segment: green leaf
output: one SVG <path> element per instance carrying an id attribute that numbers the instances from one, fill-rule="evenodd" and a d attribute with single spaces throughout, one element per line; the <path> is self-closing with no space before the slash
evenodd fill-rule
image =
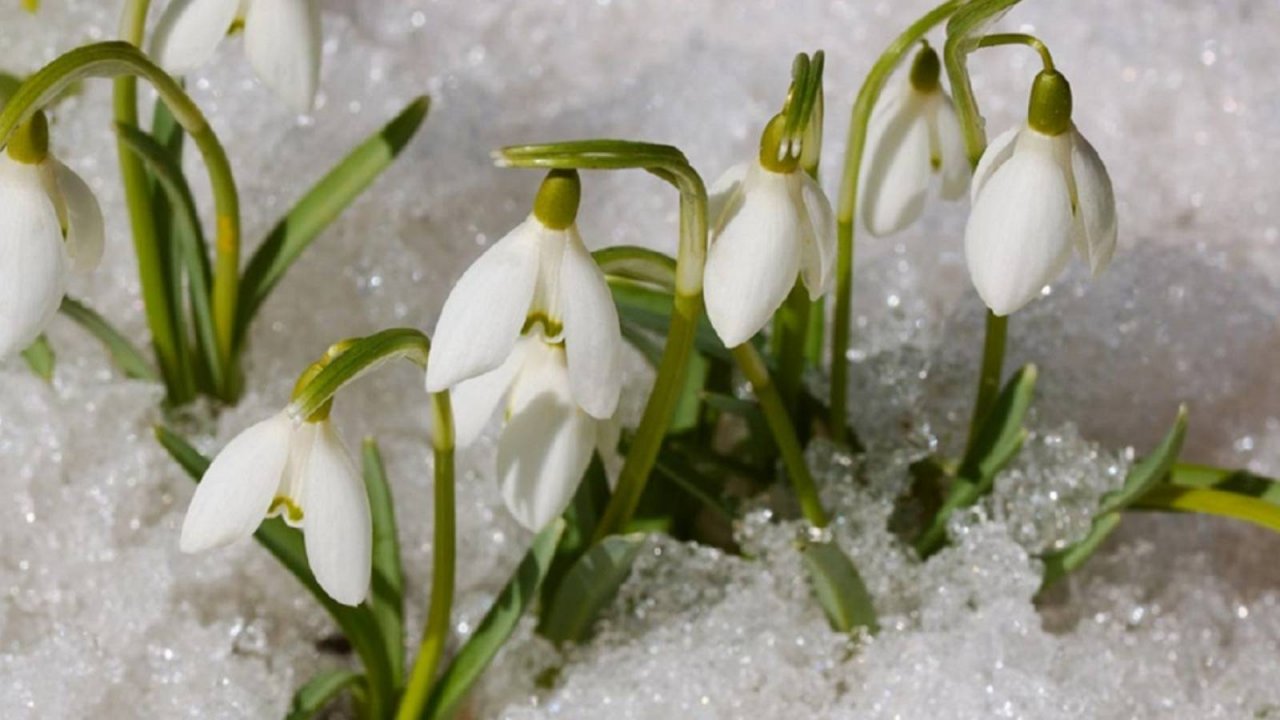
<path id="1" fill-rule="evenodd" d="M 1034 365 L 1027 365 L 1022 368 L 1010 379 L 985 418 L 980 429 L 960 466 L 959 476 L 974 481 L 988 489 L 995 476 L 1005 464 L 1015 456 L 1026 436 L 1022 423 L 1033 397 L 1037 371 Z"/>
<path id="2" fill-rule="evenodd" d="M 1141 509 L 1196 513 L 1226 517 L 1254 524 L 1280 533 L 1280 507 L 1262 499 L 1220 490 L 1158 486 L 1138 500 L 1132 507 Z"/>
<path id="3" fill-rule="evenodd" d="M 373 533 L 372 584 L 369 606 L 380 626 L 382 635 L 389 647 L 393 684 L 399 686 L 404 670 L 404 582 L 393 499 L 377 443 L 371 438 L 364 440 L 362 451 L 362 468 L 370 503 Z"/>
<path id="4" fill-rule="evenodd" d="M 612 600 L 627 576 L 646 538 L 643 534 L 608 536 L 581 556 L 571 568 L 561 583 L 539 629 L 544 636 L 555 642 L 578 642 L 585 639 L 597 617 Z"/>
<path id="5" fill-rule="evenodd" d="M 850 558 L 833 542 L 809 543 L 803 550 L 802 558 L 815 592 L 833 628 L 841 632 L 849 632 L 862 627 L 873 634 L 879 631 L 873 604 L 865 585 Z"/>
<path id="6" fill-rule="evenodd" d="M 354 607 L 342 605 L 332 600 L 316 582 L 307 562 L 302 534 L 277 517 L 265 520 L 254 534 L 255 539 L 275 557 L 315 598 L 339 626 L 362 660 L 369 680 L 370 692 L 369 700 L 375 716 L 390 704 L 395 691 L 391 673 L 391 652 L 388 641 L 381 635 L 380 626 L 367 604 Z M 210 461 L 178 434 L 161 426 L 155 426 L 155 433 L 158 441 L 197 484 L 210 465 Z"/>
<path id="7" fill-rule="evenodd" d="M 1020 369 L 1008 382 L 989 411 L 965 456 L 940 510 L 916 542 L 916 550 L 923 557 L 927 557 L 942 547 L 946 541 L 946 524 L 955 510 L 972 505 L 981 497 L 991 491 L 997 473 L 1019 452 L 1027 434 L 1022 423 L 1033 397 L 1037 372 L 1034 365 L 1027 365 Z"/>
<path id="8" fill-rule="evenodd" d="M 651 283 L 669 291 L 674 290 L 676 275 L 676 263 L 674 259 L 660 252 L 635 246 L 613 246 L 592 252 L 593 258 L 605 274 L 639 282 Z"/>
<path id="9" fill-rule="evenodd" d="M 237 339 L 241 340 L 257 310 L 294 261 L 336 217 L 358 197 L 396 158 L 416 133 L 427 114 L 430 102 L 426 95 L 417 98 L 381 129 L 353 150 L 336 166 L 309 190 L 277 224 L 250 259 L 241 284 Z"/>
<path id="10" fill-rule="evenodd" d="M 1180 406 L 1173 426 L 1159 445 L 1131 470 L 1121 488 L 1102 497 L 1098 514 L 1105 514 L 1122 510 L 1135 502 L 1168 476 L 1180 452 L 1185 436 L 1187 424 L 1187 411 L 1185 406 Z"/>
<path id="11" fill-rule="evenodd" d="M 33 373 L 46 382 L 52 382 L 56 360 L 55 353 L 46 336 L 42 334 L 28 347 L 22 351 L 21 355 Z"/>
<path id="12" fill-rule="evenodd" d="M 1090 531 L 1086 537 L 1065 549 L 1045 554 L 1042 558 L 1045 566 L 1045 573 L 1042 581 L 1041 590 L 1083 565 L 1096 551 L 1102 543 L 1120 524 L 1121 514 L 1117 512 L 1095 517 Z"/>
<path id="13" fill-rule="evenodd" d="M 1169 472 L 1168 482 L 1179 487 L 1216 489 L 1254 497 L 1280 506 L 1280 483 L 1272 479 L 1254 474 L 1245 469 L 1228 469 L 1185 463 L 1175 463 Z"/>
<path id="14" fill-rule="evenodd" d="M 331 670 L 319 673 L 298 689 L 293 698 L 285 720 L 309 720 L 317 715 L 345 689 L 363 681 L 363 676 L 356 672 L 345 670 Z"/>
<path id="15" fill-rule="evenodd" d="M 539 586 L 548 570 L 557 545 L 564 530 L 564 520 L 558 519 L 535 537 L 530 548 L 518 567 L 473 634 L 463 646 L 432 689 L 423 717 L 427 720 L 437 720 L 452 716 L 461 701 L 507 639 L 531 602 L 537 597 Z"/>
<path id="16" fill-rule="evenodd" d="M 129 378 L 160 382 L 160 378 L 141 352 L 99 314 L 87 306 L 68 296 L 63 299 L 59 311 L 88 332 L 105 345 L 111 359 Z"/>
<path id="17" fill-rule="evenodd" d="M 701 353 L 692 353 L 689 358 L 689 362 L 679 400 L 668 432 L 674 434 L 693 429 L 698 425 L 702 411 L 703 390 L 710 370 L 710 364 Z"/>
<path id="18" fill-rule="evenodd" d="M 673 305 L 673 298 L 670 292 L 654 288 L 645 284 L 614 277 L 609 283 L 621 321 L 641 329 L 664 334 L 668 333 Z M 731 356 L 711 327 L 705 316 L 699 318 L 694 344 L 700 352 L 729 361 Z"/>
<path id="19" fill-rule="evenodd" d="M 214 387 L 223 387 L 226 372 L 217 349 L 216 333 L 211 304 L 212 277 L 205 243 L 192 194 L 180 167 L 169 149 L 147 134 L 134 127 L 117 123 L 116 130 L 121 142 L 141 159 L 164 193 L 165 202 L 163 209 L 172 219 L 171 228 L 162 229 L 162 233 L 174 241 L 167 251 L 172 253 L 174 286 L 172 290 L 175 308 L 183 307 L 180 299 L 183 269 L 188 285 L 192 319 L 203 366 Z"/>

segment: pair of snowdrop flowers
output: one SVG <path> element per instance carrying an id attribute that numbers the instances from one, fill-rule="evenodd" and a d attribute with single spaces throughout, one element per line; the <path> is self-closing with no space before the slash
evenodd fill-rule
<path id="1" fill-rule="evenodd" d="M 65 293 L 71 271 L 89 271 L 98 264 L 103 251 L 103 220 L 99 204 L 84 180 L 49 153 L 47 120 L 39 111 L 28 122 L 19 127 L 0 156 L 0 361 L 23 350 L 37 339 L 57 311 Z"/>
<path id="2" fill-rule="evenodd" d="M 233 30 L 243 28 L 245 49 L 248 60 L 261 81 L 297 112 L 304 113 L 311 109 L 318 84 L 322 47 L 321 24 L 317 0 L 173 0 L 163 13 L 156 27 L 151 52 L 161 66 L 172 75 L 186 75 L 210 60 L 223 37 Z"/>
<path id="3" fill-rule="evenodd" d="M 1096 277 L 1109 263 L 1115 248 L 1117 229 L 1114 196 L 1108 174 L 1097 153 L 1071 122 L 1071 92 L 1065 77 L 1053 70 L 1044 70 L 1034 81 L 1026 125 L 1006 131 L 989 145 L 974 171 L 970 191 L 972 206 L 965 233 L 966 260 L 973 283 L 984 303 L 997 315 L 1009 315 L 1027 304 L 1059 275 L 1075 247 Z M 920 217 L 932 173 L 941 174 L 941 196 L 947 200 L 962 197 L 970 180 L 962 130 L 952 102 L 940 86 L 937 54 L 927 46 L 919 52 L 905 82 L 886 91 L 871 116 L 861 174 L 859 205 L 863 222 L 871 234 L 881 236 L 900 231 Z"/>

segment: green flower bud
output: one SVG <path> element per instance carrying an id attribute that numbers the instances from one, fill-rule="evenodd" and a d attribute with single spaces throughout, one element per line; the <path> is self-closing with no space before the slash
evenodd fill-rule
<path id="1" fill-rule="evenodd" d="M 581 191 L 580 179 L 576 170 L 565 170 L 557 169 L 549 172 L 543 182 L 534 201 L 533 214 L 546 227 L 553 230 L 565 230 L 574 224 L 580 203 Z"/>

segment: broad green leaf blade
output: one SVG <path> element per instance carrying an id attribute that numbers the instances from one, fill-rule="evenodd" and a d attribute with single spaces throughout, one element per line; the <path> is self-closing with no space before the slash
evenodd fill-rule
<path id="1" fill-rule="evenodd" d="M 1188 512 L 1220 516 L 1248 522 L 1280 533 L 1280 507 L 1262 499 L 1220 490 L 1158 486 L 1138 500 L 1132 507 L 1141 509 Z"/>
<path id="2" fill-rule="evenodd" d="M 120 141 L 140 158 L 164 192 L 165 210 L 171 214 L 172 227 L 163 230 L 174 242 L 167 250 L 173 255 L 174 307 L 182 307 L 180 300 L 183 270 L 187 279 L 193 324 L 202 362 L 214 387 L 223 388 L 226 371 L 219 356 L 211 303 L 211 274 L 206 247 L 192 195 L 181 169 L 167 148 L 145 133 L 131 126 L 117 124 L 116 128 Z"/>
<path id="3" fill-rule="evenodd" d="M 1168 476 L 1180 452 L 1185 436 L 1187 424 L 1187 411 L 1185 406 L 1180 406 L 1173 426 L 1159 445 L 1131 470 L 1121 488 L 1108 494 L 1102 498 L 1098 514 L 1105 514 L 1119 511 L 1135 502 Z"/>
<path id="4" fill-rule="evenodd" d="M 1121 514 L 1117 512 L 1096 517 L 1088 535 L 1076 543 L 1062 550 L 1046 554 L 1041 558 L 1046 568 L 1041 587 L 1042 590 L 1062 577 L 1079 568 L 1095 553 L 1102 543 L 1120 524 Z"/>
<path id="5" fill-rule="evenodd" d="M 1175 463 L 1169 472 L 1169 483 L 1180 487 L 1216 489 L 1254 497 L 1280 506 L 1280 483 L 1273 479 L 1257 475 L 1243 469 L 1228 469 L 1185 463 Z"/>
<path id="6" fill-rule="evenodd" d="M 1022 368 L 1010 379 L 983 421 L 980 429 L 960 466 L 959 475 L 988 488 L 997 473 L 1017 452 L 1021 445 L 1024 435 L 1022 423 L 1033 397 L 1037 371 L 1034 365 L 1027 365 Z"/>
<path id="7" fill-rule="evenodd" d="M 285 720 L 309 720 L 317 715 L 345 689 L 363 681 L 362 674 L 347 670 L 332 670 L 319 673 L 298 689 L 293 698 Z"/>
<path id="8" fill-rule="evenodd" d="M 873 635 L 879 629 L 873 604 L 865 585 L 852 561 L 833 541 L 808 544 L 803 551 L 802 558 L 815 592 L 833 628 L 841 632 L 850 632 L 858 628 L 864 628 Z"/>
<path id="9" fill-rule="evenodd" d="M 33 373 L 46 382 L 52 382 L 56 361 L 55 353 L 46 336 L 42 334 L 29 347 L 22 351 L 21 355 Z"/>
<path id="10" fill-rule="evenodd" d="M 373 549 L 371 598 L 368 603 L 388 645 L 393 683 L 399 686 L 404 670 L 404 584 L 393 499 L 377 443 L 370 437 L 364 441 L 362 451 L 362 468 L 370 503 L 373 526 Z"/>
<path id="11" fill-rule="evenodd" d="M 428 720 L 437 720 L 450 717 L 513 630 L 528 606 L 538 594 L 538 588 L 549 567 L 564 527 L 563 520 L 558 519 L 535 537 L 530 548 L 513 575 L 477 628 L 433 687 L 422 717 Z"/>
<path id="12" fill-rule="evenodd" d="M 141 352 L 99 314 L 87 306 L 68 296 L 63 299 L 59 311 L 91 334 L 105 346 L 112 360 L 129 378 L 160 382 L 160 377 Z"/>
<path id="13" fill-rule="evenodd" d="M 395 691 L 391 673 L 391 651 L 381 634 L 379 624 L 367 604 L 351 607 L 334 602 L 316 582 L 307 562 L 302 534 L 284 523 L 280 518 L 272 518 L 264 521 L 254 535 L 255 539 L 275 557 L 316 599 L 335 621 L 361 658 L 370 686 L 369 702 L 377 713 L 390 706 Z M 156 426 L 156 438 L 192 479 L 198 483 L 211 462 L 178 434 L 161 426 Z"/>
<path id="14" fill-rule="evenodd" d="M 427 114 L 430 102 L 426 95 L 417 98 L 381 129 L 353 150 L 309 190 L 277 224 L 251 258 L 242 280 L 240 300 L 240 314 L 237 324 L 237 340 L 242 339 L 256 311 L 295 260 L 326 227 L 347 207 L 394 161 L 417 131 Z"/>
<path id="15" fill-rule="evenodd" d="M 609 536 L 583 554 L 571 568 L 562 581 L 539 629 L 544 636 L 555 642 L 578 642 L 585 639 L 597 617 L 612 600 L 630 572 L 631 567 L 645 541 L 645 536 L 641 534 Z"/>

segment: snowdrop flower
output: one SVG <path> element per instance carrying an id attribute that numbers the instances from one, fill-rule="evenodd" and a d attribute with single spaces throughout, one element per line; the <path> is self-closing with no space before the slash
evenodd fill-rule
<path id="1" fill-rule="evenodd" d="M 434 335 L 425 386 L 432 393 L 454 388 L 454 410 L 458 444 L 465 445 L 475 439 L 503 397 L 507 398 L 507 418 L 499 443 L 499 473 L 507 506 L 522 524 L 537 531 L 556 518 L 568 504 L 592 454 L 599 423 L 614 416 L 621 387 L 620 366 L 621 336 L 617 313 L 605 278 L 581 240 L 575 222 L 580 196 L 579 176 L 573 171 L 551 171 L 542 185 L 530 217 L 491 247 L 461 276 L 445 303 Z"/>
<path id="2" fill-rule="evenodd" d="M 242 431 L 217 455 L 197 487 L 182 526 L 180 542 L 181 551 L 191 553 L 221 546 L 252 535 L 264 518 L 279 516 L 289 525 L 303 529 L 308 562 L 319 586 L 338 603 L 355 606 L 366 598 L 370 583 L 372 552 L 372 524 L 366 488 L 349 453 L 327 417 L 296 423 L 285 410 Z"/>
<path id="3" fill-rule="evenodd" d="M 1071 91 L 1065 78 L 1054 70 L 1041 71 L 1034 83 L 1026 127 L 1009 130 L 994 140 L 984 153 L 975 172 L 972 190 L 973 207 L 965 233 L 965 252 L 971 278 L 982 299 L 995 315 L 1008 315 L 1025 305 L 1061 272 L 1074 246 L 1096 277 L 1109 263 L 1115 249 L 1117 230 L 1115 203 L 1110 179 L 1100 157 L 1071 121 Z"/>
<path id="4" fill-rule="evenodd" d="M 931 174 L 941 174 L 941 197 L 952 200 L 962 197 L 969 183 L 969 166 L 961 127 L 951 99 L 941 88 L 939 59 L 935 51 L 926 44 L 916 56 L 906 81 L 882 94 L 868 123 L 866 147 L 862 162 L 859 206 L 865 226 L 872 235 L 883 236 L 900 231 L 918 219 L 923 209 Z"/>
<path id="5" fill-rule="evenodd" d="M 172 0 L 157 24 L 151 53 L 165 70 L 175 75 L 183 75 L 195 70 L 211 58 L 219 42 L 231 30 L 243 25 L 246 56 L 261 81 L 299 113 L 311 110 L 318 82 L 322 44 L 319 8 L 316 0 Z"/>
<path id="6" fill-rule="evenodd" d="M 59 307 L 65 291 L 70 270 L 90 270 L 100 261 L 103 245 L 103 219 L 98 203 L 85 181 L 49 153 L 47 122 L 43 113 L 37 113 L 14 133 L 4 153 L 0 153 L 0 360 L 22 350 L 36 340 Z"/>
<path id="7" fill-rule="evenodd" d="M 758 160 L 734 166 L 711 187 L 710 211 L 713 224 L 712 238 L 704 273 L 705 304 L 710 322 L 726 346 L 734 347 L 747 341 L 767 324 L 796 283 L 798 274 L 814 300 L 827 292 L 833 279 L 835 248 L 835 225 L 831 207 L 819 185 L 801 170 L 795 157 L 778 161 L 778 142 L 783 129 L 783 116 L 776 116 L 763 133 Z"/>

